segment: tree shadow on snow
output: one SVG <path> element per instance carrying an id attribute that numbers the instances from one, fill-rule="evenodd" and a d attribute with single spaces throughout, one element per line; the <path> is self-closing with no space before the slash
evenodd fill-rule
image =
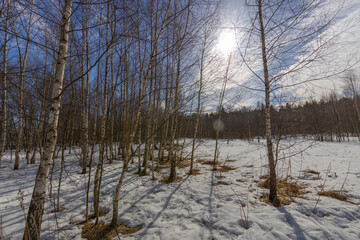
<path id="1" fill-rule="evenodd" d="M 284 214 L 290 225 L 294 230 L 295 231 L 291 234 L 286 234 L 290 237 L 292 237 L 288 235 L 296 235 L 296 238 L 294 239 L 303 240 L 301 239 L 306 239 L 304 232 L 307 229 L 302 229 L 300 225 L 296 222 L 295 218 L 284 208 L 286 207 L 280 207 L 275 209 L 279 210 L 278 211 Z"/>
<path id="2" fill-rule="evenodd" d="M 170 194 L 166 199 L 166 201 L 164 204 L 162 209 L 156 215 L 152 221 L 152 222 L 147 225 L 142 232 L 139 237 L 139 239 L 141 239 L 146 236 L 147 232 L 157 220 L 161 215 L 167 208 L 173 196 L 179 189 L 182 185 L 189 177 L 189 175 L 187 175 L 176 187 Z M 154 188 L 149 191 L 144 197 L 151 191 L 151 192 L 159 186 L 164 185 L 162 184 L 157 184 Z M 139 202 L 141 200 L 140 198 Z"/>

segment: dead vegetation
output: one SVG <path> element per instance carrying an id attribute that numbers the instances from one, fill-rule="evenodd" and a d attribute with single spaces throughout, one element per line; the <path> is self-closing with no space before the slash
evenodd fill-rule
<path id="1" fill-rule="evenodd" d="M 226 172 L 237 169 L 238 168 L 234 168 L 230 166 L 224 165 L 217 169 L 218 172 Z"/>
<path id="2" fill-rule="evenodd" d="M 349 198 L 348 194 L 346 194 L 346 191 L 340 191 L 331 190 L 327 191 L 324 191 L 318 192 L 318 195 L 321 196 L 325 196 L 329 197 L 342 201 L 347 202 L 353 204 L 355 203 L 353 202 L 348 200 Z"/>
<path id="3" fill-rule="evenodd" d="M 189 158 L 180 158 L 178 161 L 177 167 L 180 168 L 185 168 L 190 166 L 191 164 L 191 159 Z"/>
<path id="4" fill-rule="evenodd" d="M 2 220 L 2 216 L 0 216 L 0 239 L 5 239 L 6 235 L 4 230 L 3 227 Z"/>
<path id="5" fill-rule="evenodd" d="M 222 164 L 218 161 L 215 161 L 215 164 L 213 160 L 198 160 L 195 162 L 200 163 L 206 165 L 220 165 Z"/>
<path id="6" fill-rule="evenodd" d="M 119 234 L 131 234 L 136 232 L 142 229 L 141 225 L 134 227 L 129 227 L 122 223 L 118 223 L 116 227 L 111 227 L 110 224 L 102 225 L 104 224 L 97 224 L 97 225 L 90 223 L 85 223 L 85 224 L 82 228 L 82 236 L 80 237 L 90 240 L 110 240 L 118 236 L 120 240 Z"/>
<path id="7" fill-rule="evenodd" d="M 321 174 L 319 172 L 314 170 L 309 169 L 305 171 L 307 172 L 305 173 L 308 173 L 317 175 Z"/>
<path id="8" fill-rule="evenodd" d="M 281 180 L 283 179 L 277 179 L 277 183 L 278 199 L 280 200 L 280 204 L 281 206 L 286 205 L 288 205 L 295 201 L 293 199 L 294 197 L 301 198 L 305 198 L 303 195 L 309 192 L 304 190 L 306 186 L 302 186 L 295 183 L 291 183 L 287 181 L 287 179 Z M 270 185 L 270 181 L 268 177 L 264 182 L 259 183 L 258 185 L 260 188 L 269 189 Z M 262 201 L 268 204 L 272 205 L 268 198 L 268 194 L 264 194 L 260 199 Z"/>
<path id="9" fill-rule="evenodd" d="M 228 162 L 235 162 L 237 160 L 232 160 L 234 159 L 230 160 L 225 160 Z"/>
<path id="10" fill-rule="evenodd" d="M 169 177 L 163 177 L 160 181 L 159 179 L 159 183 L 166 183 L 164 184 L 171 183 L 175 183 L 179 182 L 184 178 L 182 177 L 175 177 L 175 180 L 171 182 L 168 181 Z"/>
<path id="11" fill-rule="evenodd" d="M 193 169 L 190 175 L 195 176 L 200 175 L 200 170 L 198 169 Z"/>
<path id="12" fill-rule="evenodd" d="M 219 181 L 217 182 L 212 184 L 213 186 L 226 185 L 230 185 L 230 183 L 223 181 Z"/>

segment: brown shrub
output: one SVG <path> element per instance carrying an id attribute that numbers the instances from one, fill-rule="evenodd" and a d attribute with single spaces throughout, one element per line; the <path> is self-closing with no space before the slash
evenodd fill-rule
<path id="1" fill-rule="evenodd" d="M 321 196 L 325 196 L 329 197 L 342 201 L 347 202 L 353 204 L 355 203 L 348 200 L 349 198 L 348 194 L 345 193 L 345 191 L 338 191 L 332 190 L 330 191 L 326 191 L 318 192 L 318 195 Z"/>
<path id="2" fill-rule="evenodd" d="M 309 173 L 318 175 L 321 174 L 317 171 L 309 169 L 310 170 L 306 170 L 306 173 Z"/>
<path id="3" fill-rule="evenodd" d="M 280 204 L 283 205 L 289 205 L 292 201 L 293 203 L 293 197 L 304 198 L 304 194 L 308 193 L 308 191 L 304 191 L 305 187 L 297 184 L 288 182 L 287 179 L 281 180 L 282 179 L 277 179 L 277 185 L 278 199 L 280 200 Z M 268 177 L 264 182 L 259 183 L 258 186 L 261 188 L 269 189 L 270 185 L 270 181 Z M 259 199 L 269 204 L 268 195 L 266 194 Z"/>
<path id="4" fill-rule="evenodd" d="M 85 238 L 89 240 L 110 240 L 117 236 L 119 235 L 117 234 L 129 234 L 134 233 L 142 229 L 141 225 L 134 227 L 128 227 L 124 224 L 120 223 L 118 223 L 116 227 L 111 227 L 110 224 L 102 225 L 104 224 L 97 224 L 97 225 L 89 223 L 85 223 L 85 224 L 82 228 L 82 238 Z"/>
<path id="5" fill-rule="evenodd" d="M 175 180 L 171 182 L 167 181 L 169 180 L 169 177 L 164 177 L 158 182 L 163 183 L 167 183 L 165 184 L 170 183 L 175 183 L 179 182 L 184 178 L 180 177 L 175 177 Z"/>

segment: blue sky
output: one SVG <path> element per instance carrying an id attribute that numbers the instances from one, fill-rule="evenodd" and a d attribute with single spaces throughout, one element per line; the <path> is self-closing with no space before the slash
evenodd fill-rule
<path id="1" fill-rule="evenodd" d="M 321 57 L 319 57 L 305 68 L 278 81 L 275 86 L 281 87 L 296 84 L 294 87 L 279 88 L 274 94 L 272 99 L 274 104 L 297 101 L 302 101 L 310 97 L 318 98 L 333 91 L 342 94 L 343 83 L 341 79 L 343 75 L 338 73 L 347 68 L 359 69 L 359 64 L 354 65 L 360 58 L 360 31 L 358 30 L 360 25 L 360 0 L 346 0 L 340 10 L 327 28 L 315 35 L 310 36 L 305 42 L 298 43 L 297 49 L 291 53 L 281 57 L 286 60 L 281 62 L 283 64 L 281 68 L 273 69 L 273 74 L 285 72 L 293 68 L 311 53 L 311 49 L 315 49 L 322 44 L 326 44 L 321 53 Z M 242 106 L 256 106 L 257 102 L 263 102 L 263 92 L 249 89 L 261 89 L 262 85 L 261 81 L 255 77 L 243 63 L 239 56 L 234 59 L 231 67 L 234 74 L 228 86 L 225 104 L 232 105 L 236 108 Z M 248 26 L 248 18 L 249 14 L 243 6 L 244 1 L 234 0 L 224 0 L 225 5 L 221 16 L 222 22 L 220 27 L 220 31 L 228 31 L 236 28 L 236 38 L 241 49 L 242 34 L 241 29 Z M 340 4 L 338 0 L 322 1 L 322 7 L 316 9 L 313 13 L 312 18 L 321 18 L 327 14 L 327 16 L 336 13 L 339 9 Z M 252 70 L 262 76 L 262 66 L 259 57 L 259 47 L 252 43 L 252 47 L 247 53 Z M 217 96 L 209 97 L 209 103 L 205 110 L 211 111 L 217 104 Z M 272 67 L 279 66 L 280 61 L 272 63 Z M 239 54 L 238 49 L 234 49 L 233 57 Z M 306 82 L 303 84 L 297 84 L 302 82 Z M 217 87 L 221 86 L 220 82 Z"/>

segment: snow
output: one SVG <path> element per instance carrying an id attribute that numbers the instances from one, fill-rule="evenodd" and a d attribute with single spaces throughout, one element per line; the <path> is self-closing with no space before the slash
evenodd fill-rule
<path id="1" fill-rule="evenodd" d="M 260 201 L 260 196 L 267 191 L 258 187 L 258 183 L 264 180 L 259 178 L 267 174 L 267 162 L 265 145 L 262 139 L 260 143 L 237 140 L 220 140 L 220 162 L 237 169 L 227 172 L 209 171 L 213 166 L 196 163 L 195 168 L 200 170 L 200 175 L 186 177 L 187 168 L 178 169 L 178 176 L 184 177 L 181 182 L 170 184 L 162 184 L 158 181 L 169 174 L 167 168 L 156 174 L 157 180 L 152 181 L 150 176 L 140 177 L 134 173 L 136 169 L 136 162 L 132 164 L 126 176 L 120 198 L 118 220 L 132 227 L 142 225 L 142 230 L 126 236 L 127 239 L 360 239 L 360 190 L 359 186 L 360 174 L 360 143 L 355 141 L 337 143 L 315 142 L 298 138 L 284 141 L 280 145 L 280 158 L 277 165 L 278 176 L 284 178 L 289 175 L 299 184 L 306 184 L 306 198 L 294 198 L 294 203 L 276 209 Z M 60 164 L 57 158 L 53 180 L 53 199 L 47 196 L 41 234 L 41 239 L 81 239 L 81 225 L 69 224 L 84 220 L 85 204 L 85 188 L 87 180 L 84 175 L 78 174 L 82 171 L 77 157 L 81 151 L 75 148 L 70 155 L 66 150 L 66 166 L 61 187 L 61 204 L 62 212 L 53 213 L 56 195 Z M 12 170 L 13 162 L 10 162 L 10 152 L 4 155 L 0 173 L 0 214 L 6 239 L 21 239 L 24 228 L 24 213 L 20 207 L 21 199 L 19 191 L 24 193 L 23 203 L 27 212 L 38 165 L 26 165 L 23 161 L 19 170 Z M 113 192 L 121 172 L 122 162 L 116 161 L 112 164 L 105 164 L 101 192 L 101 207 L 110 212 L 100 219 L 100 223 L 107 223 L 111 221 L 112 200 Z M 196 160 L 213 160 L 215 141 L 207 140 L 200 143 L 196 153 Z M 319 197 L 316 192 L 320 192 L 324 183 L 324 190 L 341 190 L 343 183 L 353 204 L 324 196 Z M 248 214 L 249 229 L 244 229 L 240 210 Z M 304 171 L 309 169 L 319 171 L 320 180 Z M 229 183 L 229 185 L 212 185 L 219 181 Z M 190 152 L 190 144 L 184 149 L 184 155 Z M 221 176 L 226 177 L 220 180 L 215 177 Z M 92 201 L 92 186 L 90 200 Z"/>

